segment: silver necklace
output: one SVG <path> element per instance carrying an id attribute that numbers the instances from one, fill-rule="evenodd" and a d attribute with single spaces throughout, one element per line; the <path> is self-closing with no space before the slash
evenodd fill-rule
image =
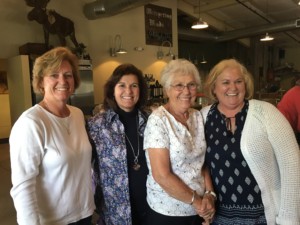
<path id="1" fill-rule="evenodd" d="M 135 154 L 135 151 L 132 144 L 129 139 L 127 135 L 125 133 L 125 136 L 130 146 L 133 153 L 134 159 L 134 165 L 131 167 L 136 171 L 138 171 L 139 170 L 141 166 L 138 161 L 139 154 L 140 148 L 139 141 L 138 126 L 138 118 L 136 115 L 136 123 L 137 139 L 138 147 L 137 154 Z"/>

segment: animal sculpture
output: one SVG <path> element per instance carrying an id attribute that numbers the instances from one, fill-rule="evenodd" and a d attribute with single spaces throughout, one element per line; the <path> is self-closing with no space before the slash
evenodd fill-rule
<path id="1" fill-rule="evenodd" d="M 46 47 L 49 48 L 49 34 L 54 34 L 58 36 L 62 46 L 66 46 L 66 37 L 70 37 L 76 49 L 80 47 L 76 39 L 75 33 L 74 22 L 69 19 L 60 15 L 56 11 L 52 10 L 47 10 L 46 7 L 50 0 L 25 0 L 27 5 L 34 8 L 28 13 L 27 17 L 29 21 L 35 21 L 42 25 L 43 27 L 45 43 Z"/>

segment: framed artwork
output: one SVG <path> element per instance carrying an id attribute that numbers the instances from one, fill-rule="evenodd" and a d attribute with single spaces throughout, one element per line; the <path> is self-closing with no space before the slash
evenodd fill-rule
<path id="1" fill-rule="evenodd" d="M 172 45 L 172 9 L 155 5 L 151 4 L 148 4 L 144 6 L 145 19 L 145 28 L 146 44 L 149 45 L 156 45 L 160 46 L 164 41 L 169 41 Z"/>

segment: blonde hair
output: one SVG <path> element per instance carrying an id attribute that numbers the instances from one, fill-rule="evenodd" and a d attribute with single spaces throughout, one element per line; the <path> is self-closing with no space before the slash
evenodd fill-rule
<path id="1" fill-rule="evenodd" d="M 76 90 L 79 86 L 80 82 L 78 66 L 78 60 L 77 56 L 73 54 L 70 50 L 65 47 L 57 47 L 53 49 L 48 51 L 41 56 L 37 58 L 35 60 L 32 73 L 33 73 L 33 77 L 32 84 L 33 89 L 36 94 L 44 94 L 44 90 L 42 86 L 41 86 L 44 76 L 49 72 L 53 71 L 58 70 L 61 65 L 61 63 L 65 60 L 69 62 L 71 66 L 74 79 L 74 87 Z"/>
<path id="2" fill-rule="evenodd" d="M 247 70 L 245 66 L 235 59 L 226 59 L 221 61 L 212 68 L 205 82 L 204 88 L 206 96 L 210 99 L 215 102 L 219 101 L 218 100 L 215 95 L 214 92 L 216 80 L 221 73 L 227 68 L 235 68 L 239 69 L 243 78 L 245 83 L 246 89 L 245 99 L 250 99 L 253 97 L 254 91 L 254 86 L 253 79 L 251 73 Z"/>

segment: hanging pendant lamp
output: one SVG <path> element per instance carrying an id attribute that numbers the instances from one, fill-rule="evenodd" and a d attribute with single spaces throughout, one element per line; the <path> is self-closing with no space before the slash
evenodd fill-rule
<path id="1" fill-rule="evenodd" d="M 266 35 L 261 38 L 260 41 L 270 41 L 274 40 L 274 37 L 269 35 L 267 32 Z"/>
<path id="2" fill-rule="evenodd" d="M 265 41 L 270 41 L 274 40 L 274 37 L 269 35 L 267 32 L 266 35 L 261 38 L 260 41 L 262 41 L 267 42 Z M 266 15 L 268 16 L 269 11 L 268 13 L 269 8 L 268 5 L 268 0 L 266 0 Z"/>
<path id="3" fill-rule="evenodd" d="M 208 26 L 207 22 L 203 21 L 201 17 L 200 16 L 200 0 L 199 0 L 198 4 L 199 10 L 199 14 L 198 12 L 199 19 L 192 24 L 191 28 L 194 29 L 204 29 L 208 27 L 209 25 Z"/>

